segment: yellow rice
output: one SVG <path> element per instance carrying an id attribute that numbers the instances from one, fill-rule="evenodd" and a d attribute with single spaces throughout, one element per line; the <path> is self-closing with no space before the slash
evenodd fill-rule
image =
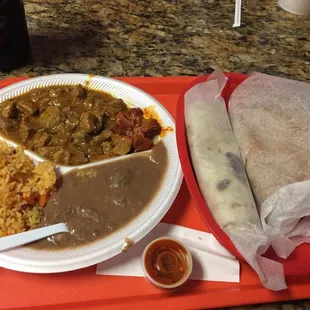
<path id="1" fill-rule="evenodd" d="M 31 159 L 25 155 L 22 147 L 14 148 L 10 147 L 4 142 L 0 141 L 0 237 L 22 232 L 37 225 L 41 221 L 42 210 L 38 203 L 30 204 L 22 198 L 26 196 L 30 197 L 34 195 L 38 196 L 43 195 L 53 187 L 56 181 L 55 165 L 49 162 L 40 163 L 36 168 Z"/>

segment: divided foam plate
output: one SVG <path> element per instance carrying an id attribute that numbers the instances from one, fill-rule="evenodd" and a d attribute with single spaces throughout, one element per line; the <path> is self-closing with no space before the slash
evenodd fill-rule
<path id="1" fill-rule="evenodd" d="M 125 238 L 129 238 L 135 242 L 137 242 L 153 229 L 167 212 L 172 204 L 180 188 L 182 180 L 182 174 L 177 150 L 175 132 L 166 135 L 162 140 L 167 149 L 168 155 L 168 164 L 165 176 L 159 189 L 146 209 L 128 224 L 122 228 L 106 237 L 85 245 L 79 247 L 53 251 L 32 249 L 27 247 L 22 247 L 0 253 L 0 266 L 9 269 L 26 272 L 41 273 L 51 273 L 69 271 L 91 266 L 121 253 Z M 141 90 L 126 83 L 114 79 L 97 76 L 92 76 L 84 74 L 61 74 L 34 78 L 17 83 L 0 90 L 0 103 L 8 99 L 15 97 L 33 89 L 55 85 L 70 85 L 83 84 L 87 83 L 88 88 L 100 91 L 105 91 L 116 97 L 123 99 L 127 105 L 143 108 L 153 106 L 164 126 L 172 127 L 175 130 L 174 120 L 167 110 L 155 99 Z M 26 151 L 27 155 L 32 158 L 35 163 L 44 161 L 44 159 L 30 151 Z M 57 170 L 62 174 L 78 167 L 71 167 L 58 165 Z M 103 161 L 79 166 L 78 168 L 100 164 L 109 161 Z M 13 146 L 17 146 L 12 141 L 6 141 Z"/>

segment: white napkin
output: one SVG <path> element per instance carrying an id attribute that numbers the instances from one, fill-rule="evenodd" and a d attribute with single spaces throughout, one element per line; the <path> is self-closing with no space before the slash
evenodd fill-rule
<path id="1" fill-rule="evenodd" d="M 193 260 L 193 271 L 190 278 L 194 280 L 203 280 L 227 282 L 240 282 L 240 273 L 239 262 L 221 246 L 212 234 L 191 229 L 176 225 L 160 223 L 144 238 L 139 242 L 131 247 L 128 251 L 120 254 L 113 258 L 98 264 L 96 273 L 100 275 L 135 276 L 144 277 L 141 260 L 143 251 L 148 243 L 157 238 L 165 236 L 173 237 L 184 243 L 191 252 Z"/>

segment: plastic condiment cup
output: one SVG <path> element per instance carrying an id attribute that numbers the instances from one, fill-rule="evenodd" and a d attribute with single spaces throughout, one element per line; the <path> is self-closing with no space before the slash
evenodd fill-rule
<path id="1" fill-rule="evenodd" d="M 278 2 L 281 7 L 285 10 L 293 14 L 299 15 L 303 15 L 305 16 L 310 15 L 310 0 L 279 0 Z"/>
<path id="2" fill-rule="evenodd" d="M 169 237 L 162 237 L 154 240 L 147 245 L 143 253 L 142 258 L 142 264 L 146 279 L 150 281 L 154 285 L 159 288 L 168 290 L 176 289 L 183 285 L 189 278 L 192 272 L 193 264 L 192 257 L 190 252 L 185 245 L 176 239 Z M 186 259 L 186 269 L 183 276 L 177 282 L 169 284 L 165 284 L 160 282 L 154 278 L 152 274 L 148 270 L 146 263 L 149 259 L 150 253 L 155 249 L 151 249 L 155 247 L 157 243 L 158 245 L 157 251 L 161 247 L 165 246 L 167 248 L 173 249 L 170 245 L 177 245 L 182 253 L 182 257 Z"/>

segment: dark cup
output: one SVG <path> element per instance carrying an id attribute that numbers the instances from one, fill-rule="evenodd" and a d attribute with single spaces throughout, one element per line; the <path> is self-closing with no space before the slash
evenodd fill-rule
<path id="1" fill-rule="evenodd" d="M 25 14 L 24 5 L 22 0 L 0 0 L 0 71 L 9 71 L 25 65 L 31 60 L 31 52 L 27 26 Z"/>

